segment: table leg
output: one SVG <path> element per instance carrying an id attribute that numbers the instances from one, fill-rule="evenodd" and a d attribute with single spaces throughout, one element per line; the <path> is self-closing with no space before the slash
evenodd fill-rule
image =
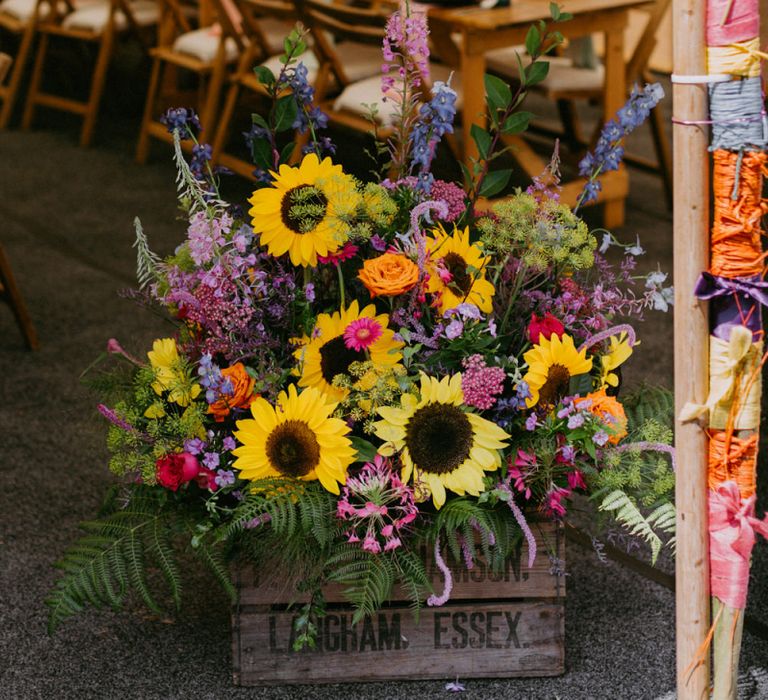
<path id="1" fill-rule="evenodd" d="M 485 103 L 484 75 L 485 69 L 485 57 L 482 53 L 474 55 L 466 54 L 466 38 L 462 43 L 461 63 L 463 87 L 463 103 L 462 118 L 464 162 L 471 172 L 471 163 L 470 158 L 477 158 L 478 150 L 471 136 L 471 127 L 474 123 L 484 128 L 487 124 L 487 119 Z"/>
<path id="2" fill-rule="evenodd" d="M 605 32 L 605 57 L 604 122 L 610 121 L 626 100 L 627 92 L 624 57 L 624 31 L 619 31 Z M 609 229 L 623 226 L 625 218 L 625 195 L 610 199 L 609 190 L 614 189 L 622 190 L 626 188 L 608 186 L 608 175 L 612 179 L 627 181 L 628 176 L 625 167 L 621 166 L 619 171 L 610 173 L 605 177 L 603 183 L 606 196 L 604 204 L 604 226 Z"/>

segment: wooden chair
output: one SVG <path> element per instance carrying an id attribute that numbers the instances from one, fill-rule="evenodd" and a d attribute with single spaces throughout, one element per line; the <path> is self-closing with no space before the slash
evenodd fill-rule
<path id="1" fill-rule="evenodd" d="M 120 34 L 131 33 L 144 43 L 143 32 L 156 24 L 159 16 L 158 8 L 154 0 L 106 0 L 75 7 L 71 0 L 57 0 L 50 13 L 37 27 L 40 38 L 22 120 L 22 127 L 26 129 L 31 126 L 37 105 L 82 115 L 84 119 L 80 139 L 81 146 L 88 146 L 91 142 L 115 41 Z M 89 95 L 86 102 L 40 91 L 50 39 L 55 36 L 74 41 L 94 44 L 98 47 L 96 61 L 91 80 Z"/>
<path id="2" fill-rule="evenodd" d="M 377 109 L 378 136 L 385 138 L 390 134 L 397 109 L 392 100 L 382 100 L 380 69 L 374 74 L 361 75 L 360 68 L 366 64 L 361 60 L 367 53 L 380 66 L 382 62 L 381 49 L 390 8 L 385 10 L 375 5 L 360 7 L 326 3 L 322 0 L 300 0 L 299 6 L 303 20 L 312 33 L 314 48 L 320 63 L 315 89 L 318 104 L 328 115 L 329 121 L 368 134 L 372 127 L 368 105 L 374 104 Z M 445 65 L 430 62 L 431 80 L 447 81 L 453 71 Z M 457 111 L 461 109 L 461 76 L 454 73 L 451 85 L 458 92 Z M 334 84 L 340 89 L 336 97 L 328 97 Z M 429 84 L 425 78 L 422 88 L 425 95 L 429 95 Z"/>
<path id="3" fill-rule="evenodd" d="M 589 142 L 581 134 L 575 103 L 579 99 L 598 101 L 602 98 L 604 83 L 604 70 L 602 65 L 591 67 L 580 67 L 570 59 L 562 57 L 550 59 L 550 69 L 547 78 L 536 86 L 536 90 L 557 103 L 566 140 L 574 145 L 585 147 Z M 635 83 L 654 82 L 647 67 L 656 43 L 656 33 L 670 5 L 672 0 L 656 0 L 634 11 L 635 18 L 641 20 L 644 14 L 647 22 L 639 34 L 634 27 L 629 29 L 626 43 L 629 48 L 625 57 L 627 86 L 631 87 Z M 663 113 L 659 110 L 652 110 L 649 120 L 658 163 L 654 165 L 651 161 L 628 155 L 626 159 L 643 167 L 657 170 L 662 177 L 668 202 L 671 207 L 672 195 L 671 150 L 666 134 Z M 507 79 L 518 79 L 516 53 L 521 51 L 521 46 L 489 52 L 486 57 L 488 70 Z M 599 123 L 590 142 L 595 141 L 602 127 Z M 539 127 L 542 132 L 559 135 L 563 134 Z"/>
<path id="4" fill-rule="evenodd" d="M 252 163 L 225 151 L 230 131 L 231 121 L 241 95 L 244 90 L 260 95 L 267 95 L 253 69 L 256 64 L 265 63 L 276 76 L 280 69 L 279 57 L 283 52 L 283 39 L 292 29 L 298 18 L 296 7 L 290 0 L 242 0 L 236 4 L 242 16 L 242 28 L 249 41 L 238 62 L 237 68 L 229 77 L 229 87 L 212 146 L 212 159 L 215 164 L 223 166 L 244 177 L 254 180 Z M 312 51 L 308 51 L 300 58 L 308 67 L 310 83 L 314 81 L 317 70 L 317 61 Z"/>
<path id="5" fill-rule="evenodd" d="M 247 40 L 233 17 L 225 9 L 220 0 L 212 0 L 211 5 L 216 24 L 193 29 L 177 0 L 161 0 L 163 12 L 158 37 L 158 45 L 150 51 L 153 63 L 136 153 L 137 163 L 145 163 L 148 157 L 151 137 L 172 144 L 173 138 L 159 118 L 164 108 L 181 103 L 176 80 L 179 69 L 195 74 L 199 82 L 197 101 L 197 109 L 201 123 L 206 132 L 213 134 L 222 90 L 226 80 L 228 66 L 232 65 L 245 50 Z M 191 148 L 188 141 L 184 143 L 185 148 Z"/>
<path id="6" fill-rule="evenodd" d="M 0 111 L 0 129 L 6 128 L 10 121 L 21 84 L 23 75 L 32 50 L 35 33 L 40 13 L 48 10 L 48 4 L 39 0 L 3 0 L 0 4 L 0 30 L 11 34 L 18 35 L 18 47 L 15 57 L 14 67 L 7 85 L 3 85 L 0 79 L 0 100 L 2 104 Z"/>

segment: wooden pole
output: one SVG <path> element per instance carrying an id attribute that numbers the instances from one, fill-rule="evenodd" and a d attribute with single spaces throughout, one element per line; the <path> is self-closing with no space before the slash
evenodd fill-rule
<path id="1" fill-rule="evenodd" d="M 688 400 L 703 404 L 708 392 L 708 355 L 709 335 L 707 305 L 694 297 L 694 286 L 699 274 L 709 266 L 709 210 L 710 186 L 707 127 L 674 123 L 673 128 L 674 172 L 674 269 L 675 303 L 674 328 L 676 414 Z M 677 453 L 676 495 L 677 517 L 676 596 L 677 700 L 701 700 L 709 697 L 709 654 L 702 665 L 693 667 L 710 626 L 707 487 L 707 439 L 704 430 L 695 423 L 681 424 L 678 420 L 675 432 L 675 445 Z M 706 74 L 705 1 L 701 0 L 673 0 L 673 33 L 674 73 L 681 76 Z M 708 119 L 707 85 L 674 83 L 673 88 L 673 113 L 677 120 L 699 121 Z"/>

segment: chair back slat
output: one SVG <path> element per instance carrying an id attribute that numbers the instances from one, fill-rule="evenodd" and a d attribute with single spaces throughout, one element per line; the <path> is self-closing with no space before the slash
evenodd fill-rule
<path id="1" fill-rule="evenodd" d="M 649 62 L 657 42 L 656 34 L 663 19 L 671 4 L 671 0 L 657 0 L 647 8 L 648 22 L 638 40 L 633 53 L 627 64 L 627 82 L 631 85 L 639 76 Z"/>

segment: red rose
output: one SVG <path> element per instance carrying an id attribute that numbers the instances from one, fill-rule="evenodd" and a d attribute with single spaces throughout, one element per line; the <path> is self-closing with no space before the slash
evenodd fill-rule
<path id="1" fill-rule="evenodd" d="M 563 324 L 556 318 L 548 312 L 541 319 L 534 313 L 528 327 L 528 336 L 531 343 L 538 344 L 541 335 L 543 335 L 545 339 L 549 340 L 554 333 L 561 339 L 565 331 Z"/>
<path id="2" fill-rule="evenodd" d="M 168 454 L 157 460 L 156 465 L 157 471 L 156 476 L 159 484 L 171 490 L 176 491 L 181 485 L 190 481 L 196 477 L 200 471 L 201 467 L 196 457 L 186 452 Z"/>

